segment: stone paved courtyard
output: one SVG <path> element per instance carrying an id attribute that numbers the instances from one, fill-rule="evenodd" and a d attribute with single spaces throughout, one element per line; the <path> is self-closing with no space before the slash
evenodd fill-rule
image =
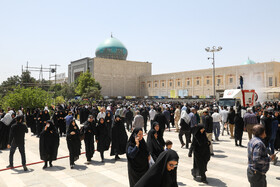
<path id="1" fill-rule="evenodd" d="M 128 186 L 128 180 L 126 156 L 121 154 L 121 160 L 115 162 L 114 157 L 109 156 L 109 150 L 105 154 L 105 163 L 101 163 L 99 152 L 95 152 L 91 165 L 84 165 L 86 159 L 84 153 L 76 163 L 75 169 L 70 169 L 68 157 L 59 159 L 53 163 L 54 167 L 43 170 L 43 162 L 28 166 L 29 172 L 23 172 L 22 167 L 11 170 L 0 171 L 0 186 L 3 187 L 37 186 L 35 187 L 56 186 L 62 187 L 65 186 L 104 186 L 113 187 Z M 177 133 L 171 128 L 171 132 L 166 131 L 164 136 L 165 140 L 170 139 L 173 143 L 173 149 L 177 151 L 180 157 L 178 169 L 178 182 L 179 186 L 218 186 L 241 187 L 249 186 L 246 173 L 247 163 L 247 148 L 234 147 L 234 140 L 230 139 L 228 135 L 220 137 L 220 142 L 213 142 L 215 156 L 211 158 L 208 167 L 207 175 L 209 184 L 207 185 L 193 180 L 190 171 L 192 167 L 193 158 L 187 158 L 188 150 L 181 148 Z M 39 139 L 29 133 L 26 136 L 26 151 L 27 163 L 33 163 L 40 162 L 39 151 Z M 275 179 L 280 176 L 280 161 L 275 166 L 271 164 L 270 169 L 267 174 L 268 187 L 275 187 L 280 186 L 280 180 Z M 58 153 L 58 157 L 63 157 L 68 156 L 68 152 L 65 137 L 60 138 L 60 145 Z M 4 168 L 8 163 L 9 150 L 0 151 L 0 170 Z M 20 155 L 17 149 L 15 154 L 14 163 L 15 166 L 21 165 Z M 248 144 L 247 133 L 243 134 L 243 146 Z M 84 152 L 84 144 L 82 144 L 82 152 Z"/>

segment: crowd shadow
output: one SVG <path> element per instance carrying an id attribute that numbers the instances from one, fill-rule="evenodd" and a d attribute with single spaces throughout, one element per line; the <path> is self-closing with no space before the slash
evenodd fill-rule
<path id="1" fill-rule="evenodd" d="M 88 167 L 84 165 L 75 165 L 74 168 L 76 170 L 83 171 L 81 170 L 86 170 Z"/>
<path id="2" fill-rule="evenodd" d="M 219 179 L 215 178 L 208 178 L 207 177 L 208 183 L 209 181 L 208 186 L 210 186 L 225 187 L 227 187 L 226 183 L 225 183 Z"/>
<path id="3" fill-rule="evenodd" d="M 105 165 L 105 162 L 96 161 L 92 161 L 91 164 L 93 165 L 100 166 Z"/>
<path id="4" fill-rule="evenodd" d="M 178 186 L 188 186 L 182 182 L 177 182 Z"/>
<path id="5" fill-rule="evenodd" d="M 225 183 L 219 179 L 215 178 L 209 178 L 207 177 L 208 184 L 202 183 L 201 181 L 201 177 L 198 177 L 194 179 L 196 182 L 200 183 L 199 186 L 206 186 L 221 187 L 227 187 L 226 183 Z"/>
<path id="6" fill-rule="evenodd" d="M 59 169 L 59 171 L 67 169 L 65 167 L 59 166 L 54 166 L 52 167 L 48 167 L 45 169 L 43 170 L 50 171 L 58 171 Z"/>
<path id="7" fill-rule="evenodd" d="M 229 156 L 226 155 L 216 154 L 211 157 L 218 158 L 225 158 Z"/>
<path id="8" fill-rule="evenodd" d="M 214 152 L 221 153 L 226 153 L 224 151 L 220 150 L 214 150 Z"/>
<path id="9" fill-rule="evenodd" d="M 30 168 L 29 167 L 27 171 L 22 170 L 24 169 L 23 168 L 19 169 L 15 168 L 14 169 L 10 169 L 16 173 L 10 173 L 13 174 L 23 174 L 30 173 L 34 171 L 34 169 Z"/>

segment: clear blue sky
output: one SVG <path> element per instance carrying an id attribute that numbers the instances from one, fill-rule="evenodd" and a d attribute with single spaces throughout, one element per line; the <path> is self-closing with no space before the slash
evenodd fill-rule
<path id="1" fill-rule="evenodd" d="M 61 65 L 58 71 L 67 73 L 67 66 L 70 61 L 85 57 L 95 57 L 95 48 L 113 32 L 114 37 L 122 41 L 128 50 L 128 60 L 153 62 L 153 74 L 173 72 L 207 68 L 211 68 L 211 62 L 207 60 L 208 55 L 203 48 L 210 46 L 222 46 L 223 50 L 216 55 L 216 67 L 238 65 L 249 58 L 257 62 L 280 61 L 280 52 L 279 48 L 280 40 L 280 0 L 175 0 L 171 1 L 163 0 L 143 0 L 139 1 L 133 0 L 122 1 L 110 0 L 99 1 L 89 0 L 43 0 L 20 0 L 8 1 L 0 0 L 0 61 L 1 65 L 0 82 L 13 75 L 21 73 L 21 66 L 25 65 L 27 60 L 31 66 L 48 66 L 55 63 Z M 38 78 L 40 74 L 36 73 L 32 75 Z"/>

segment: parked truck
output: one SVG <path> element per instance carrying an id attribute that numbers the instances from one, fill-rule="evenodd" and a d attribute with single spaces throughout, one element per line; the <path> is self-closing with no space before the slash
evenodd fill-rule
<path id="1" fill-rule="evenodd" d="M 235 106 L 236 108 L 241 105 L 242 106 L 246 107 L 247 106 L 251 106 L 249 107 L 255 106 L 258 96 L 254 89 L 250 90 L 234 89 L 229 89 L 224 91 L 223 98 L 219 99 L 219 106 Z"/>

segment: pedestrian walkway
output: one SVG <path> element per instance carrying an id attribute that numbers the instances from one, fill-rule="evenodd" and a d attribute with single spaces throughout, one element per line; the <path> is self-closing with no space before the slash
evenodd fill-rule
<path id="1" fill-rule="evenodd" d="M 91 165 L 85 165 L 86 157 L 82 154 L 76 164 L 75 169 L 70 170 L 69 158 L 63 158 L 53 162 L 54 167 L 43 170 L 43 163 L 36 164 L 28 166 L 29 172 L 24 172 L 21 167 L 12 170 L 0 171 L 0 187 L 9 187 L 34 186 L 38 187 L 53 186 L 57 186 L 61 187 L 66 186 L 104 186 L 113 187 L 128 186 L 128 180 L 126 156 L 121 154 L 121 159 L 115 162 L 114 157 L 109 156 L 110 151 L 105 151 L 105 163 L 101 163 L 99 152 L 95 152 Z M 193 158 L 187 157 L 188 153 L 188 149 L 182 149 L 178 138 L 178 134 L 172 128 L 171 132 L 166 131 L 164 135 L 165 140 L 170 139 L 173 143 L 173 149 L 177 151 L 180 157 L 178 168 L 178 182 L 179 186 L 215 186 L 244 187 L 249 186 L 246 173 L 247 163 L 247 148 L 236 147 L 233 140 L 228 135 L 224 136 L 220 136 L 220 141 L 213 143 L 215 155 L 210 160 L 206 174 L 208 178 L 208 185 L 193 180 L 190 170 L 192 169 L 193 162 Z M 40 161 L 39 150 L 39 139 L 29 134 L 26 135 L 26 151 L 27 163 L 35 163 Z M 275 178 L 280 176 L 280 161 L 276 166 L 271 165 L 267 175 L 268 187 L 275 187 L 280 185 L 280 181 Z M 58 157 L 63 157 L 68 156 L 68 151 L 65 137 L 60 138 L 60 145 L 58 153 Z M 8 163 L 9 150 L 0 151 L 0 170 L 4 168 Z M 17 149 L 14 160 L 14 166 L 21 165 L 20 155 Z M 247 147 L 247 133 L 243 134 L 243 145 Z M 82 146 L 82 152 L 84 152 L 84 143 Z"/>

